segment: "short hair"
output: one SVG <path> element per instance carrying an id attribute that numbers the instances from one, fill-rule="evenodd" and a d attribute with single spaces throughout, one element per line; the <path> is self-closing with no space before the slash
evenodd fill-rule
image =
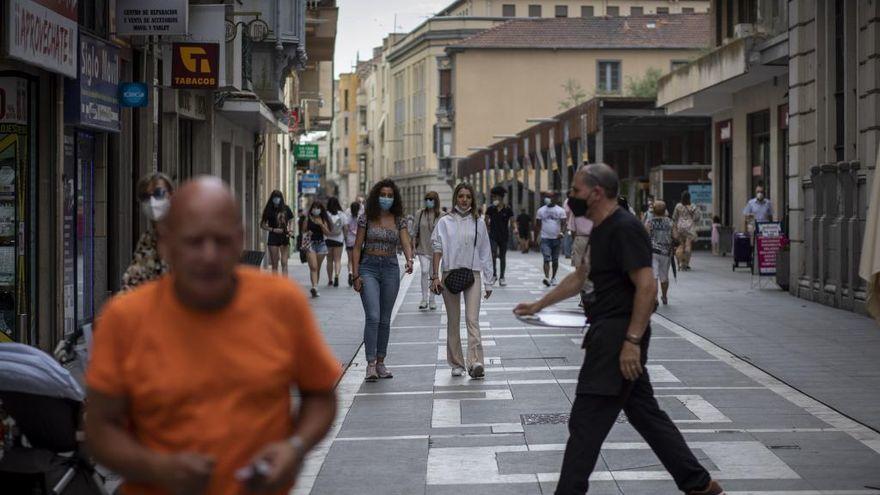
<path id="1" fill-rule="evenodd" d="M 491 189 L 490 194 L 493 196 L 505 197 L 507 193 L 507 189 L 505 187 L 501 186 L 496 186 Z"/>
<path id="2" fill-rule="evenodd" d="M 169 193 L 174 193 L 175 185 L 174 181 L 167 175 L 161 172 L 153 172 L 140 178 L 136 186 L 136 189 L 138 196 L 145 195 L 149 190 L 150 186 L 157 182 L 161 181 L 165 183 Z"/>
<path id="3" fill-rule="evenodd" d="M 597 164 L 583 165 L 579 169 L 576 175 L 585 184 L 590 187 L 601 187 L 605 193 L 606 198 L 613 199 L 618 197 L 619 191 L 619 179 L 617 173 L 609 165 L 602 163 Z"/>
<path id="4" fill-rule="evenodd" d="M 655 200 L 653 204 L 653 214 L 656 216 L 664 216 L 666 213 L 666 205 L 664 201 L 660 200 Z"/>

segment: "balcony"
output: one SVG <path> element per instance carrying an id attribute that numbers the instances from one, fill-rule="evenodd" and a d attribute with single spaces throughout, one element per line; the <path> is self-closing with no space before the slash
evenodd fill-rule
<path id="1" fill-rule="evenodd" d="M 446 94 L 438 96 L 438 105 L 436 115 L 439 121 L 445 123 L 452 123 L 454 120 L 454 98 L 452 94 Z"/>
<path id="2" fill-rule="evenodd" d="M 734 40 L 714 50 L 691 63 L 672 72 L 661 78 L 658 84 L 657 106 L 666 108 L 668 114 L 695 115 L 708 115 L 732 107 L 734 93 L 779 76 L 785 76 L 788 71 L 788 41 L 787 32 L 771 38 L 758 34 Z"/>

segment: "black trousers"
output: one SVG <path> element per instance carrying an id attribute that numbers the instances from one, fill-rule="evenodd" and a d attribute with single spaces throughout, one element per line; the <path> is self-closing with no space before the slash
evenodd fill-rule
<path id="1" fill-rule="evenodd" d="M 667 414 L 661 410 L 654 396 L 654 392 L 646 371 L 638 380 L 628 385 L 628 389 L 621 396 L 577 395 L 573 404 L 569 424 L 570 435 L 566 448 L 560 478 L 555 495 L 581 495 L 587 493 L 589 476 L 593 472 L 603 443 L 622 409 L 630 423 L 646 441 L 683 492 L 703 490 L 711 480 L 710 475 L 695 457 L 677 428 Z"/>
<path id="2" fill-rule="evenodd" d="M 504 278 L 506 270 L 506 256 L 508 249 L 508 239 L 497 239 L 490 238 L 490 243 L 493 260 L 493 276 L 498 276 L 498 272 L 496 266 L 496 260 L 500 260 L 500 278 Z"/>

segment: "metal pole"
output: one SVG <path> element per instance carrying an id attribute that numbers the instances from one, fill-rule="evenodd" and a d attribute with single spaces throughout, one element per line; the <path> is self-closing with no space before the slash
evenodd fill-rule
<path id="1" fill-rule="evenodd" d="M 565 197 L 568 192 L 569 158 L 570 160 L 570 131 L 569 122 L 566 120 L 563 125 L 563 141 L 561 163 L 562 166 L 561 171 L 561 187 L 562 197 Z"/>
<path id="2" fill-rule="evenodd" d="M 497 149 L 493 151 L 494 161 L 493 181 L 492 188 L 500 182 L 499 159 L 499 154 Z"/>
<path id="3" fill-rule="evenodd" d="M 490 189 L 489 182 L 490 158 L 488 152 L 484 152 L 485 167 L 484 174 L 483 186 L 484 186 L 483 190 L 483 194 L 484 202 L 488 195 L 489 187 Z"/>
<path id="4" fill-rule="evenodd" d="M 529 138 L 525 137 L 523 140 L 524 152 L 524 160 L 523 164 L 524 174 L 524 198 L 523 203 L 524 207 L 528 210 L 528 200 L 527 196 L 530 182 L 529 177 L 529 169 L 532 165 L 529 148 Z"/>
<path id="5" fill-rule="evenodd" d="M 536 181 L 535 198 L 536 202 L 535 205 L 536 211 L 541 205 L 541 177 L 545 169 L 543 155 L 541 148 L 541 136 L 540 131 L 535 136 L 536 144 L 535 142 L 536 152 Z"/>
<path id="6" fill-rule="evenodd" d="M 514 140 L 513 147 L 513 157 L 512 157 L 513 173 L 512 208 L 515 216 L 517 215 L 521 201 L 520 197 L 521 191 L 519 183 L 518 173 L 520 168 L 520 164 L 518 156 L 518 143 Z"/>
<path id="7" fill-rule="evenodd" d="M 509 184 L 510 169 L 510 165 L 508 149 L 506 143 L 503 150 L 503 175 L 502 186 L 506 189 Z"/>
<path id="8" fill-rule="evenodd" d="M 548 182 L 548 189 L 553 191 L 555 186 L 555 182 L 552 169 L 553 169 L 554 164 L 561 177 L 562 168 L 555 151 L 555 125 L 549 129 L 548 157 L 550 172 Z"/>

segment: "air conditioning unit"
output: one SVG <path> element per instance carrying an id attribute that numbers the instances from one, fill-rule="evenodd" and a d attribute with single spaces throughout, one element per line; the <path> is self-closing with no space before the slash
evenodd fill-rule
<path id="1" fill-rule="evenodd" d="M 734 27 L 734 35 L 736 39 L 752 36 L 756 34 L 756 29 L 754 23 L 744 23 L 742 24 L 736 24 Z"/>

